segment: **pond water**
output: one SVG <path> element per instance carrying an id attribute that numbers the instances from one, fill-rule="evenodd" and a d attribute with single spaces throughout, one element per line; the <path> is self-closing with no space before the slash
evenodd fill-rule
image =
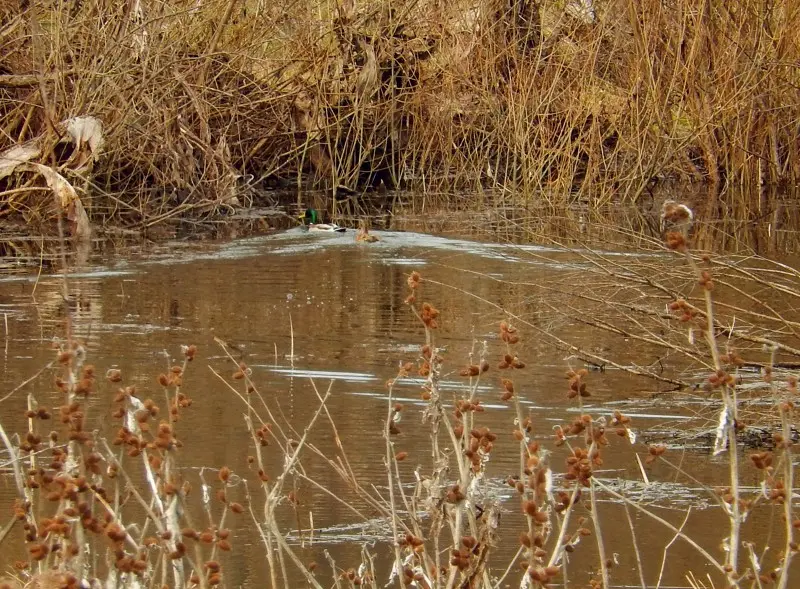
<path id="1" fill-rule="evenodd" d="M 553 469 L 563 473 L 566 450 L 552 446 L 553 426 L 568 423 L 582 412 L 608 416 L 617 408 L 631 416 L 638 443 L 615 439 L 595 475 L 678 527 L 719 559 L 727 521 L 702 485 L 725 485 L 728 471 L 726 455 L 712 458 L 707 439 L 670 442 L 670 460 L 681 465 L 684 475 L 659 462 L 646 467 L 647 485 L 635 457 L 646 458 L 648 432 L 677 431 L 700 422 L 713 429 L 718 409 L 688 395 L 677 404 L 669 385 L 611 369 L 587 375 L 592 395 L 581 411 L 567 397 L 566 371 L 584 366 L 576 356 L 555 347 L 539 330 L 548 330 L 602 352 L 603 356 L 652 363 L 649 347 L 563 320 L 540 305 L 541 286 L 558 285 L 571 275 L 578 282 L 587 259 L 556 248 L 487 243 L 411 232 L 378 232 L 378 243 L 356 244 L 352 234 L 313 234 L 292 231 L 223 243 L 171 243 L 96 257 L 84 267 L 72 268 L 68 281 L 72 328 L 101 376 L 114 367 L 122 371 L 124 385 L 136 385 L 140 398 L 163 399 L 157 376 L 182 360 L 181 345 L 195 344 L 199 351 L 184 376 L 183 390 L 194 400 L 176 427 L 182 442 L 178 462 L 199 503 L 201 476 L 216 481 L 216 470 L 225 465 L 247 481 L 256 514 L 261 512 L 256 475 L 246 458 L 255 451 L 245 424 L 246 407 L 230 387 L 242 390 L 220 339 L 236 360 L 245 362 L 261 395 L 293 425 L 298 439 L 320 405 L 313 388 L 332 391 L 327 407 L 355 476 L 386 494 L 384 423 L 388 405 L 386 381 L 396 376 L 400 362 L 417 362 L 426 334 L 406 303 L 408 274 L 417 269 L 423 276 L 422 297 L 441 311 L 435 338 L 444 359 L 442 386 L 447 403 L 464 393 L 469 381 L 458 373 L 485 341 L 492 364 L 477 393 L 486 409 L 475 419 L 499 435 L 483 483 L 489 496 L 502 502 L 502 520 L 492 558 L 492 576 L 499 578 L 516 554 L 523 525 L 517 498 L 504 481 L 519 470 L 513 409 L 499 398 L 503 390 L 495 364 L 503 351 L 497 325 L 512 314 L 536 328 L 520 327 L 521 343 L 515 348 L 527 366 L 513 375 L 525 412 L 532 417 L 534 434 L 553 450 Z M 62 401 L 53 384 L 58 367 L 45 368 L 54 358 L 53 344 L 65 336 L 61 277 L 35 274 L 0 277 L 0 319 L 3 366 L 0 399 L 37 373 L 42 372 L 0 404 L 0 419 L 7 432 L 26 431 L 25 396 L 32 393 L 40 405 L 56 408 Z M 300 455 L 305 473 L 329 492 L 298 478 L 288 486 L 298 503 L 281 505 L 279 526 L 304 562 L 316 561 L 323 587 L 333 584 L 326 550 L 340 568 L 358 567 L 365 544 L 375 553 L 379 587 L 387 583 L 391 557 L 389 522 L 379 518 L 362 521 L 334 497 L 360 504 L 348 486 L 318 455 Z M 688 570 L 699 579 L 714 571 L 695 549 L 660 524 L 629 507 L 647 586 L 684 587 Z M 394 399 L 407 405 L 395 449 L 410 453 L 399 469 L 405 483 L 413 486 L 415 469 L 430 471 L 430 449 L 422 417 L 421 379 L 414 373 L 394 386 Z M 233 551 L 221 555 L 227 587 L 265 587 L 268 581 L 265 548 L 247 512 L 231 520 Z M 617 562 L 611 572 L 614 585 L 639 585 L 637 558 L 625 509 L 610 496 L 600 494 L 605 549 Z M 113 439 L 119 424 L 111 418 L 115 386 L 102 379 L 87 404 L 87 422 L 99 438 Z M 782 541 L 778 507 L 766 506 L 747 519 L 749 536 L 779 552 Z M 595 542 L 588 537 L 569 559 L 570 580 L 585 587 L 597 563 Z M 322 418 L 309 433 L 309 441 L 337 456 L 337 442 L 328 421 Z M 11 476 L 3 476 L 0 504 L 9 506 L 15 495 Z M 3 549 L 0 566 L 6 572 L 24 550 Z M 267 455 L 268 474 L 279 474 L 282 460 L 277 452 Z M 519 586 L 520 568 L 513 568 L 500 586 Z M 229 493 L 246 505 L 244 482 Z M 760 483 L 758 471 L 743 476 L 752 490 Z M 289 563 L 290 584 L 306 584 Z M 608 252 L 623 262 L 631 254 Z"/>

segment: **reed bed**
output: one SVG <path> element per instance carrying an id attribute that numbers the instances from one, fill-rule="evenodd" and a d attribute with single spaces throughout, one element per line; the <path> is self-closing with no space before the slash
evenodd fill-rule
<path id="1" fill-rule="evenodd" d="M 0 154 L 0 216 L 42 228 L 53 218 L 53 207 L 39 172 L 14 166 L 13 148 L 36 146 L 35 161 L 56 169 L 75 186 L 93 223 L 145 228 L 181 218 L 220 217 L 239 207 L 282 200 L 267 189 L 293 189 L 283 200 L 306 199 L 308 189 L 324 189 L 314 204 L 334 214 L 358 212 L 367 206 L 357 196 L 370 188 L 409 188 L 415 206 L 466 207 L 516 206 L 541 217 L 560 215 L 577 201 L 595 211 L 610 203 L 637 203 L 654 183 L 669 179 L 751 187 L 797 183 L 800 109 L 797 73 L 800 9 L 790 0 L 711 3 L 617 0 L 550 2 L 329 1 L 270 5 L 248 0 L 117 4 L 91 0 L 67 6 L 41 2 L 3 5 L 0 15 Z M 66 141 L 65 121 L 90 116 L 101 125 L 103 144 L 87 146 L 85 136 Z M 749 211 L 760 211 L 757 191 L 749 190 L 740 204 Z"/>

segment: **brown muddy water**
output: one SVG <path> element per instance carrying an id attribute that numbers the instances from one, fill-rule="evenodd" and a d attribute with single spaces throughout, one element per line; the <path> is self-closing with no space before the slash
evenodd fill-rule
<path id="1" fill-rule="evenodd" d="M 385 493 L 383 423 L 387 410 L 386 381 L 396 375 L 399 362 L 417 360 L 425 334 L 405 303 L 408 274 L 414 269 L 435 283 L 424 283 L 424 298 L 442 310 L 436 344 L 444 348 L 444 390 L 451 398 L 464 392 L 466 380 L 458 375 L 475 346 L 486 341 L 493 359 L 501 353 L 497 324 L 506 316 L 498 307 L 567 336 L 579 336 L 584 326 L 557 322 L 538 306 L 531 292 L 513 282 L 557 282 L 566 272 L 579 273 L 583 259 L 558 249 L 486 243 L 407 232 L 378 232 L 380 243 L 355 244 L 352 233 L 317 235 L 290 232 L 215 244 L 173 243 L 99 257 L 69 273 L 69 288 L 74 330 L 100 375 L 117 367 L 142 398 L 163 398 L 156 376 L 180 360 L 180 345 L 195 344 L 200 348 L 184 379 L 184 389 L 194 401 L 177 426 L 183 445 L 177 460 L 200 496 L 201 476 L 215 481 L 216 470 L 225 464 L 249 483 L 256 513 L 260 513 L 257 477 L 246 461 L 254 449 L 244 421 L 245 406 L 211 371 L 216 370 L 230 382 L 234 368 L 214 338 L 227 341 L 236 357 L 246 362 L 261 393 L 279 404 L 287 419 L 301 432 L 319 406 L 312 386 L 333 391 L 328 407 L 356 475 Z M 727 521 L 703 486 L 725 485 L 728 472 L 726 455 L 712 458 L 708 439 L 671 440 L 669 454 L 695 481 L 660 462 L 646 467 L 647 483 L 634 456 L 647 457 L 646 440 L 656 432 L 686 430 L 689 424 L 714 427 L 718 410 L 704 398 L 664 391 L 665 386 L 610 369 L 588 375 L 593 395 L 583 410 L 600 417 L 618 408 L 632 417 L 637 443 L 614 439 L 596 476 L 678 527 L 721 561 Z M 299 502 L 296 512 L 285 502 L 279 526 L 304 562 L 318 562 L 317 576 L 325 587 L 333 584 L 326 550 L 342 569 L 359 566 L 365 545 L 377 556 L 378 586 L 388 582 L 391 557 L 389 522 L 378 519 L 362 521 L 322 491 L 298 480 L 292 487 Z M 1 398 L 54 359 L 53 342 L 65 336 L 60 277 L 34 274 L 0 277 Z M 694 549 L 660 524 L 631 509 L 635 541 L 622 505 L 601 494 L 601 518 L 607 553 L 617 561 L 611 572 L 614 586 L 641 586 L 634 543 L 640 551 L 643 578 L 648 587 L 687 587 L 687 573 L 721 580 Z M 571 421 L 579 411 L 566 397 L 565 371 L 583 364 L 522 328 L 518 352 L 528 365 L 513 376 L 537 437 L 552 449 L 556 472 L 563 472 L 565 451 L 551 445 L 553 426 Z M 506 478 L 519 470 L 517 448 L 511 434 L 515 414 L 500 398 L 498 371 L 493 368 L 478 388 L 485 410 L 477 419 L 499 435 L 482 485 L 487 496 L 504 502 L 491 573 L 498 580 L 516 553 L 523 520 Z M 265 549 L 247 513 L 232 521 L 234 550 L 221 556 L 227 587 L 265 587 L 268 583 Z M 393 393 L 407 408 L 395 447 L 410 454 L 399 468 L 410 486 L 417 466 L 423 475 L 430 466 L 418 377 L 402 380 Z M 41 406 L 55 407 L 62 402 L 52 383 L 58 369 L 52 367 L 0 404 L 0 418 L 6 431 L 26 432 L 25 395 L 33 394 Z M 746 535 L 760 551 L 769 546 L 765 562 L 774 562 L 783 542 L 779 508 L 764 503 L 746 520 Z M 117 427 L 111 419 L 114 386 L 103 381 L 89 401 L 88 422 L 100 438 L 112 439 Z M 597 565 L 596 548 L 591 536 L 569 557 L 570 586 L 585 586 Z M 303 462 L 306 473 L 338 497 L 351 497 L 349 488 L 320 460 L 308 455 Z M 593 334 L 587 346 L 603 349 L 606 356 L 639 355 L 642 363 L 652 362 L 647 348 Z M 0 570 L 6 574 L 24 551 L 18 528 L 0 553 Z M 322 420 L 311 433 L 312 442 L 336 455 L 332 429 Z M 12 477 L 4 471 L 0 486 L 3 523 L 15 495 Z M 742 454 L 748 491 L 755 494 L 761 479 Z M 499 586 L 519 586 L 522 572 L 514 567 Z M 244 481 L 230 494 L 246 504 Z M 278 455 L 267 459 L 275 474 L 281 471 Z M 306 586 L 298 574 L 290 584 Z"/>

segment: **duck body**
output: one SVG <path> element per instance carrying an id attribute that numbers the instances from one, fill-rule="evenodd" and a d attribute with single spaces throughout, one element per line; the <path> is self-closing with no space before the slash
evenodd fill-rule
<path id="1" fill-rule="evenodd" d="M 356 237 L 356 241 L 358 242 L 371 243 L 378 242 L 379 238 L 376 236 L 371 234 L 359 232 Z"/>
<path id="2" fill-rule="evenodd" d="M 360 226 L 355 238 L 356 242 L 369 243 L 373 243 L 379 241 L 378 237 L 370 233 L 366 222 L 363 219 L 360 223 Z"/>
<path id="3" fill-rule="evenodd" d="M 339 226 L 335 224 L 314 224 L 306 226 L 307 231 L 312 232 L 346 232 L 346 228 Z"/>
<path id="4" fill-rule="evenodd" d="M 308 208 L 302 216 L 299 217 L 303 224 L 302 227 L 309 232 L 345 232 L 346 228 L 335 224 L 319 223 L 320 217 L 319 213 L 314 209 Z"/>

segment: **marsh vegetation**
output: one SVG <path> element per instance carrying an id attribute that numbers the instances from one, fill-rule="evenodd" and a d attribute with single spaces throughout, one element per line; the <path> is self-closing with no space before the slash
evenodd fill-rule
<path id="1" fill-rule="evenodd" d="M 125 259 L 86 274 L 46 277 L 16 277 L 1 293 L 10 297 L 1 414 L 7 486 L 1 501 L 11 509 L 1 542 L 7 585 L 74 587 L 82 580 L 120 586 L 262 586 L 571 587 L 582 586 L 791 587 L 795 576 L 794 406 L 797 394 L 797 270 L 778 261 L 694 251 L 687 209 L 674 204 L 664 208 L 665 240 L 635 253 L 475 243 L 384 231 L 376 244 L 356 243 L 349 235 L 290 233 L 232 243 L 211 254 L 201 247 L 153 251 L 135 266 Z"/>
<path id="2" fill-rule="evenodd" d="M 698 4 L 689 1 L 439 2 L 434 1 L 270 3 L 236 0 L 120 4 L 92 0 L 65 5 L 42 2 L 4 4 L 0 13 L 3 53 L 0 75 L 0 216 L 45 233 L 56 209 L 37 163 L 56 170 L 69 182 L 95 225 L 145 230 L 180 219 L 218 218 L 250 205 L 270 206 L 313 188 L 323 189 L 314 205 L 335 215 L 391 206 L 362 199 L 368 188 L 407 188 L 413 209 L 425 204 L 475 210 L 519 208 L 536 217 L 562 216 L 576 203 L 602 214 L 608 205 L 638 204 L 654 184 L 667 180 L 704 182 L 736 219 L 762 218 L 780 207 L 757 188 L 797 184 L 799 100 L 797 72 L 800 13 L 789 0 Z M 720 195 L 722 187 L 746 186 L 738 196 Z M 292 188 L 280 198 L 273 188 Z"/>
<path id="3" fill-rule="evenodd" d="M 21 3 L 0 6 L 0 255 L 35 261 L 0 278 L 4 371 L 0 386 L 2 587 L 409 587 L 427 588 L 674 586 L 788 589 L 798 582 L 794 444 L 800 326 L 793 187 L 798 181 L 800 10 L 789 0 L 698 4 L 684 0 L 528 2 L 355 1 L 274 3 L 228 0 L 112 3 L 92 0 L 67 4 Z M 120 257 L 88 251 L 90 234 L 171 237 L 176 228 L 274 226 L 291 205 L 312 206 L 349 227 L 371 214 L 376 241 L 290 231 L 208 246 L 183 242 L 138 245 Z M 427 229 L 484 235 L 487 243 L 415 233 L 410 218 Z M 669 200 L 679 189 L 692 208 Z"/>

